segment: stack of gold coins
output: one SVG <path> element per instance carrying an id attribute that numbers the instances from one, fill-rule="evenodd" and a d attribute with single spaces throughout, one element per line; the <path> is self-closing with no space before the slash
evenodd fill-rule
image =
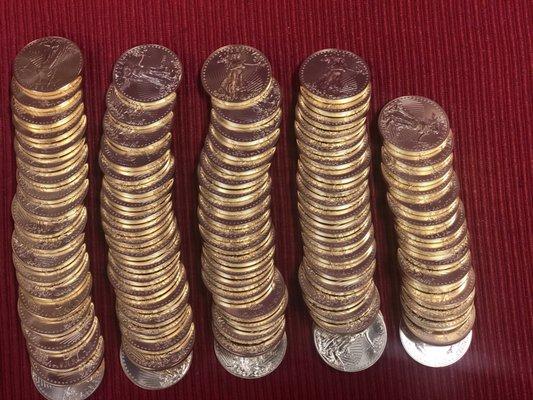
<path id="1" fill-rule="evenodd" d="M 121 362 L 124 372 L 138 386 L 149 389 L 159 389 L 173 385 L 185 375 L 191 363 L 195 329 L 188 300 L 189 290 L 184 267 L 180 260 L 180 235 L 173 208 L 174 158 L 171 153 L 172 130 L 177 89 L 182 75 L 182 66 L 176 55 L 167 48 L 157 45 L 142 45 L 124 52 L 114 66 L 113 79 L 106 96 L 107 111 L 104 118 L 104 127 L 99 162 L 104 175 L 101 194 L 101 217 L 108 247 L 108 275 L 116 293 L 116 309 L 122 335 Z"/>
<path id="2" fill-rule="evenodd" d="M 388 184 L 387 200 L 395 218 L 395 225 L 398 238 L 398 259 L 402 277 L 401 301 L 403 314 L 401 330 L 401 340 L 408 353 L 416 360 L 423 364 L 436 367 L 448 365 L 458 360 L 467 350 L 471 340 L 471 330 L 475 321 L 474 292 L 475 275 L 471 265 L 468 233 L 463 205 L 459 197 L 459 184 L 453 169 L 452 136 L 447 116 L 438 104 L 424 97 L 407 96 L 394 99 L 384 107 L 379 118 L 379 128 L 384 140 L 382 151 L 382 172 Z"/>
<path id="3" fill-rule="evenodd" d="M 370 194 L 368 180 L 371 157 L 367 132 L 366 116 L 370 106 L 370 74 L 366 63 L 358 56 L 348 51 L 326 48 L 313 54 L 302 63 L 299 73 L 300 85 L 295 125 L 299 154 L 297 175 L 298 205 L 304 250 L 304 255 L 299 271 L 299 279 L 305 301 L 315 323 L 314 334 L 316 348 L 325 362 L 339 370 L 353 372 L 368 368 L 380 358 L 386 343 L 386 329 L 380 311 L 379 293 L 373 281 L 375 266 L 375 244 L 370 205 Z"/>
<path id="4" fill-rule="evenodd" d="M 270 197 L 271 181 L 269 170 L 280 131 L 281 111 L 281 97 L 279 85 L 272 77 L 270 64 L 264 55 L 256 49 L 242 45 L 231 45 L 215 50 L 204 63 L 201 74 L 202 83 L 212 100 L 211 119 L 198 170 L 199 184 L 199 207 L 198 212 L 201 234 L 203 239 L 202 266 L 203 279 L 213 298 L 213 330 L 215 338 L 215 352 L 222 365 L 232 374 L 246 378 L 257 378 L 270 373 L 282 362 L 286 347 L 284 311 L 287 303 L 287 291 L 282 277 L 274 264 L 274 232 L 270 215 Z"/>
<path id="5" fill-rule="evenodd" d="M 87 145 L 85 141 L 86 118 L 84 111 L 81 76 L 83 59 L 79 48 L 69 40 L 58 37 L 46 37 L 30 43 L 19 52 L 14 63 L 14 76 L 11 83 L 13 120 L 15 131 L 15 146 L 17 169 L 17 189 L 12 205 L 12 213 L 15 224 L 12 240 L 13 260 L 19 285 L 18 311 L 30 358 L 33 380 L 40 393 L 48 399 L 86 398 L 99 386 L 104 373 L 104 349 L 99 325 L 91 298 L 92 281 L 84 235 L 87 216 L 84 200 L 88 190 Z"/>

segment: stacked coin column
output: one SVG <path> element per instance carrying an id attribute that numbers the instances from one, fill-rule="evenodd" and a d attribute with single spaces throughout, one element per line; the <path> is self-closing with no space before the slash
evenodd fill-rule
<path id="1" fill-rule="evenodd" d="M 353 53 L 344 50 L 328 49 L 314 53 L 304 61 L 300 69 L 300 85 L 295 124 L 299 154 L 297 175 L 298 205 L 304 250 L 304 255 L 299 271 L 299 279 L 305 301 L 315 323 L 314 336 L 316 349 L 326 363 L 339 370 L 353 372 L 367 368 L 380 358 L 386 343 L 386 329 L 381 315 L 379 293 L 372 279 L 375 269 L 375 244 L 370 206 L 370 194 L 368 180 L 371 158 L 366 125 L 366 117 L 370 104 L 370 75 L 366 63 Z"/>
<path id="2" fill-rule="evenodd" d="M 173 52 L 159 45 L 142 45 L 126 51 L 118 60 L 113 71 L 113 81 L 106 94 L 107 111 L 104 118 L 104 134 L 101 141 L 100 165 L 104 175 L 101 193 L 101 217 L 108 247 L 108 275 L 116 293 L 116 310 L 122 335 L 120 359 L 124 372 L 138 386 L 149 389 L 160 389 L 173 385 L 185 375 L 191 363 L 194 332 L 191 309 L 188 303 L 189 290 L 184 267 L 180 260 L 180 235 L 173 208 L 174 158 L 171 153 L 172 133 L 176 92 L 182 73 L 181 63 Z"/>
<path id="3" fill-rule="evenodd" d="M 395 218 L 395 224 L 398 240 L 398 259 L 402 277 L 401 299 L 403 315 L 400 335 L 402 343 L 407 352 L 417 361 L 428 366 L 439 367 L 452 364 L 465 354 L 471 341 L 471 330 L 475 321 L 474 288 L 475 275 L 471 265 L 468 233 L 463 206 L 459 197 L 459 184 L 453 170 L 452 135 L 447 116 L 438 104 L 426 98 L 414 96 L 396 98 L 385 106 L 379 117 L 379 128 L 384 140 L 382 151 L 382 172 L 388 184 L 387 200 Z"/>
<path id="4" fill-rule="evenodd" d="M 199 206 L 198 213 L 203 244 L 202 259 L 202 277 L 214 300 L 212 312 L 216 354 L 223 367 L 234 375 L 245 378 L 258 378 L 271 372 L 282 362 L 286 347 L 284 311 L 287 303 L 287 291 L 281 275 L 274 264 L 274 232 L 270 215 L 270 199 L 271 181 L 269 170 L 280 130 L 281 113 L 280 104 L 281 96 L 278 83 L 271 76 L 270 64 L 264 55 L 255 49 L 240 45 L 232 45 L 216 50 L 205 62 L 202 71 L 202 82 L 212 101 L 211 119 L 198 170 L 199 186 Z"/>
<path id="5" fill-rule="evenodd" d="M 29 353 L 34 384 L 46 399 L 86 398 L 98 387 L 104 374 L 103 341 L 91 298 L 92 280 L 84 237 L 87 215 L 84 200 L 88 190 L 87 145 L 85 141 L 86 118 L 84 111 L 81 74 L 83 61 L 79 48 L 67 39 L 56 37 L 45 37 L 29 44 L 16 56 L 11 87 L 17 173 L 17 189 L 12 205 L 12 213 L 15 224 L 12 240 L 13 256 L 19 288 L 18 310 Z"/>

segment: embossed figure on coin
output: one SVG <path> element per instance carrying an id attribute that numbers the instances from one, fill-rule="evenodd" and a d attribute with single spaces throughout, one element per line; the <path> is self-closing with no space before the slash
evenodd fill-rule
<path id="1" fill-rule="evenodd" d="M 72 82 L 80 74 L 82 66 L 82 57 L 79 48 L 72 42 L 67 39 L 59 37 L 46 37 L 34 41 L 28 45 L 19 53 L 15 59 L 14 68 L 14 74 L 17 81 L 27 89 L 42 92 L 53 92 L 58 90 Z"/>
<path id="2" fill-rule="evenodd" d="M 246 61 L 241 53 L 231 53 L 219 61 L 225 64 L 228 71 L 227 77 L 221 82 L 220 89 L 226 92 L 228 96 L 235 97 L 245 88 L 246 83 L 244 78 L 246 69 L 262 66 L 260 61 L 250 62 L 246 62 Z"/>
<path id="3" fill-rule="evenodd" d="M 362 59 L 353 53 L 345 50 L 333 49 L 326 49 L 313 54 L 304 61 L 300 70 L 300 81 L 303 87 L 312 94 L 321 98 L 324 102 L 337 100 L 341 101 L 348 100 L 355 97 L 368 87 L 370 80 L 370 73 L 367 65 Z"/>
<path id="4" fill-rule="evenodd" d="M 265 353 L 258 356 L 252 357 L 239 356 L 228 351 L 215 342 L 215 354 L 217 358 L 227 371 L 236 376 L 247 379 L 253 379 L 262 377 L 267 375 L 274 371 L 282 362 L 286 351 L 287 343 L 286 335 L 284 334 L 283 338 L 275 348 Z"/>
<path id="5" fill-rule="evenodd" d="M 449 131 L 449 124 L 446 116 L 444 112 L 437 104 L 430 100 L 423 97 L 415 96 L 405 96 L 397 99 L 387 104 L 380 115 L 379 124 L 382 133 L 387 140 L 397 147 L 409 151 L 421 151 L 430 149 L 435 147 L 442 143 L 448 135 Z"/>
<path id="6" fill-rule="evenodd" d="M 451 365 L 460 360 L 465 355 L 469 348 L 472 340 L 472 332 L 470 331 L 467 336 L 460 341 L 451 345 L 441 346 L 437 346 L 425 343 L 415 338 L 404 330 L 402 326 L 400 328 L 400 339 L 403 346 L 407 353 L 416 361 L 423 365 L 435 368 L 444 367 Z"/>
<path id="7" fill-rule="evenodd" d="M 330 67 L 325 69 L 323 75 L 317 80 L 316 85 L 324 90 L 331 91 L 338 91 L 342 90 L 345 84 L 345 80 L 346 74 L 359 74 L 363 72 L 361 68 L 350 68 L 347 64 L 344 58 L 334 55 L 325 59 L 322 61 Z"/>
<path id="8" fill-rule="evenodd" d="M 206 91 L 215 99 L 225 102 L 236 103 L 240 103 L 252 100 L 265 93 L 271 82 L 271 70 L 269 62 L 263 54 L 257 50 L 247 46 L 241 45 L 229 45 L 216 50 L 206 61 L 203 66 L 201 75 L 202 83 Z"/>
<path id="9" fill-rule="evenodd" d="M 150 65 L 151 60 L 146 58 L 146 53 L 143 52 L 136 63 L 130 63 L 124 67 L 124 79 L 135 80 L 147 80 L 158 86 L 163 86 L 172 84 L 176 74 L 176 71 L 172 70 L 166 63 L 168 63 L 168 57 L 164 56 L 162 57 L 161 62 L 155 65 Z"/>
<path id="10" fill-rule="evenodd" d="M 53 68 L 59 59 L 61 54 L 65 54 L 61 51 L 61 47 L 57 40 L 52 40 L 47 43 L 44 43 L 43 46 L 47 51 L 35 58 L 30 60 L 39 70 L 38 74 L 49 75 L 51 71 L 52 73 L 49 77 L 50 78 L 53 76 Z"/>
<path id="11" fill-rule="evenodd" d="M 378 316 L 370 327 L 359 333 L 355 334 L 337 335 L 315 326 L 314 331 L 314 338 L 317 350 L 320 355 L 326 363 L 336 369 L 347 372 L 355 372 L 363 370 L 371 366 L 379 359 L 383 352 L 387 341 L 387 334 L 382 315 L 378 313 Z"/>
<path id="12" fill-rule="evenodd" d="M 442 129 L 441 127 L 446 123 L 443 120 L 442 116 L 438 116 L 434 113 L 426 120 L 420 120 L 410 113 L 409 110 L 405 109 L 402 104 L 395 104 L 390 110 L 390 112 L 384 120 L 384 126 L 390 128 L 399 133 L 400 129 L 408 129 L 417 132 L 418 135 L 416 139 L 418 142 L 423 141 L 425 136 L 433 134 L 434 131 Z"/>
<path id="13" fill-rule="evenodd" d="M 174 368 L 161 371 L 151 371 L 140 368 L 130 361 L 121 349 L 120 354 L 120 362 L 122 367 L 128 378 L 143 388 L 153 390 L 154 388 L 161 389 L 170 387 L 183 378 L 188 371 L 192 361 L 192 351 L 184 361 Z"/>
<path id="14" fill-rule="evenodd" d="M 126 52 L 120 57 L 115 66 L 113 73 L 114 83 L 119 91 L 126 97 L 132 100 L 142 102 L 148 102 L 160 100 L 175 91 L 181 79 L 182 71 L 182 67 L 180 62 L 176 55 L 169 50 L 159 45 L 142 45 L 131 49 Z"/>

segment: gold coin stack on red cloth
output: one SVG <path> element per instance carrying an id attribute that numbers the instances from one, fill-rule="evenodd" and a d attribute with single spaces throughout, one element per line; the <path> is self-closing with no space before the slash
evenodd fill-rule
<path id="1" fill-rule="evenodd" d="M 101 193 L 101 216 L 108 248 L 108 276 L 116 293 L 116 310 L 122 335 L 121 362 L 124 372 L 136 385 L 149 389 L 161 389 L 174 384 L 184 376 L 190 366 L 195 333 L 191 308 L 188 302 L 189 290 L 185 269 L 180 258 L 180 234 L 173 208 L 173 198 L 175 163 L 171 149 L 176 91 L 182 77 L 182 66 L 176 55 L 167 48 L 157 45 L 142 45 L 126 51 L 118 60 L 113 71 L 113 82 L 109 87 L 106 97 L 107 110 L 103 122 L 104 127 L 99 160 L 104 175 Z"/>
<path id="2" fill-rule="evenodd" d="M 15 223 L 12 239 L 13 257 L 19 288 L 18 311 L 30 358 L 33 380 L 40 393 L 48 399 L 61 399 L 69 395 L 81 399 L 88 397 L 100 384 L 105 370 L 103 340 L 91 297 L 92 280 L 84 233 L 88 212 L 83 204 L 89 187 L 87 158 L 88 152 L 85 136 L 87 120 L 83 103 L 82 78 L 83 59 L 80 49 L 69 40 L 59 37 L 45 37 L 32 42 L 20 51 L 15 59 L 11 91 L 17 172 L 17 189 L 12 205 L 12 215 Z"/>
<path id="3" fill-rule="evenodd" d="M 386 331 L 380 311 L 380 297 L 372 277 L 376 266 L 375 254 L 376 250 L 370 204 L 369 174 L 371 157 L 367 129 L 367 113 L 370 107 L 371 89 L 369 68 L 361 58 L 347 50 L 325 49 L 312 54 L 302 64 L 299 71 L 300 88 L 296 110 L 295 127 L 299 154 L 297 176 L 299 218 L 304 246 L 304 256 L 299 269 L 299 279 L 305 301 L 316 326 L 314 330 L 315 344 L 322 358 L 335 369 L 353 372 L 370 367 L 381 355 L 386 342 Z M 363 343 L 361 333 L 369 329 L 377 334 L 373 339 Z M 362 357 L 355 347 L 364 348 Z M 328 347 L 332 343 L 339 343 L 335 348 Z"/>
<path id="4" fill-rule="evenodd" d="M 211 97 L 212 104 L 210 125 L 198 166 L 199 192 L 199 205 L 198 214 L 203 241 L 202 262 L 202 277 L 213 298 L 213 330 L 215 338 L 215 349 L 218 359 L 226 369 L 237 376 L 252 378 L 263 376 L 275 369 L 283 359 L 286 344 L 284 311 L 287 303 L 287 291 L 282 277 L 274 264 L 274 229 L 270 216 L 270 199 L 271 181 L 269 170 L 280 132 L 281 112 L 281 95 L 278 83 L 271 75 L 270 64 L 264 55 L 256 49 L 241 45 L 230 45 L 217 50 L 209 56 L 202 69 L 201 77 L 204 88 Z"/>
<path id="5" fill-rule="evenodd" d="M 447 116 L 440 106 L 430 99 L 418 96 L 404 96 L 389 102 L 382 110 L 379 119 L 379 128 L 384 140 L 382 151 L 382 172 L 388 184 L 387 200 L 395 218 L 395 225 L 398 238 L 398 259 L 402 277 L 401 299 L 403 308 L 403 329 L 406 334 L 426 344 L 436 346 L 450 346 L 465 339 L 472 329 L 475 318 L 474 295 L 475 274 L 471 264 L 469 237 L 464 208 L 459 196 L 459 184 L 453 168 L 453 137 Z"/>

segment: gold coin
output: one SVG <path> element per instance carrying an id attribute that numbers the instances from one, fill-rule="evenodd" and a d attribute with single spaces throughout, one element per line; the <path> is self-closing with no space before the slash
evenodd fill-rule
<path id="1" fill-rule="evenodd" d="M 81 88 L 82 78 L 81 76 L 77 76 L 74 80 L 65 85 L 61 88 L 50 92 L 45 92 L 32 90 L 20 84 L 14 77 L 11 82 L 11 86 L 13 95 L 20 97 L 28 97 L 34 99 L 40 99 L 43 101 L 52 101 L 56 99 L 60 99 L 65 97 L 69 97 Z M 19 93 L 23 95 L 24 96 L 19 96 Z"/>
<path id="2" fill-rule="evenodd" d="M 123 329 L 122 332 L 124 339 L 130 343 L 133 348 L 145 350 L 151 352 L 159 352 L 171 348 L 182 340 L 187 334 L 192 324 L 192 313 L 189 305 L 180 316 L 174 322 L 167 324 L 162 328 L 157 327 L 149 331 L 149 335 L 138 334 L 140 332 L 127 329 Z"/>
<path id="3" fill-rule="evenodd" d="M 103 343 L 103 339 L 100 337 L 98 344 L 94 352 L 87 361 L 73 368 L 67 369 L 54 369 L 46 367 L 43 367 L 31 360 L 32 371 L 34 372 L 46 381 L 58 385 L 71 385 L 81 381 L 91 375 L 100 365 L 103 361 L 104 350 Z"/>
<path id="4" fill-rule="evenodd" d="M 172 266 L 164 275 L 152 279 L 148 282 L 144 282 L 144 285 L 140 285 L 137 281 L 131 280 L 127 280 L 122 276 L 117 276 L 114 272 L 113 268 L 108 266 L 108 272 L 109 278 L 113 286 L 121 300 L 128 303 L 134 307 L 136 303 L 129 301 L 133 299 L 146 298 L 149 302 L 154 297 L 159 296 L 167 292 L 173 283 L 184 278 L 184 270 L 178 260 Z"/>
<path id="5" fill-rule="evenodd" d="M 50 299 L 59 298 L 71 292 L 75 287 L 81 283 L 88 273 L 90 273 L 89 268 L 89 261 L 87 256 L 82 264 L 81 262 L 74 270 L 70 272 L 68 276 L 60 280 L 51 283 L 49 282 L 39 282 L 31 281 L 22 274 L 17 272 L 16 276 L 20 287 L 25 290 L 28 294 L 42 298 L 48 298 Z"/>
<path id="6" fill-rule="evenodd" d="M 70 313 L 74 309 L 81 304 L 86 297 L 90 296 L 90 292 L 92 285 L 92 277 L 89 273 L 79 286 L 74 289 L 69 293 L 61 297 L 53 299 L 42 298 L 38 298 L 28 293 L 23 289 L 19 287 L 19 297 L 26 307 L 36 315 L 50 317 L 56 317 Z"/>
<path id="7" fill-rule="evenodd" d="M 347 107 L 351 105 L 359 103 L 364 98 L 370 95 L 371 89 L 371 84 L 369 83 L 364 86 L 364 87 L 356 96 L 340 99 L 334 99 L 326 98 L 318 96 L 313 93 L 303 85 L 300 86 L 300 90 L 302 95 L 318 104 L 329 104 L 332 106 Z"/>
<path id="8" fill-rule="evenodd" d="M 191 324 L 184 338 L 180 341 L 169 348 L 157 351 L 150 351 L 146 348 L 138 349 L 132 346 L 131 343 L 126 340 L 122 340 L 122 349 L 129 359 L 141 367 L 153 370 L 161 370 L 168 369 L 182 362 L 189 354 L 191 352 L 195 336 L 195 331 L 194 324 Z"/>
<path id="9" fill-rule="evenodd" d="M 379 296 L 373 296 L 372 301 L 366 312 L 359 317 L 339 324 L 326 321 L 311 312 L 311 314 L 315 323 L 322 328 L 330 332 L 340 334 L 352 334 L 362 332 L 371 325 L 379 311 L 380 303 Z"/>
<path id="10" fill-rule="evenodd" d="M 274 333 L 269 336 L 268 339 L 262 342 L 254 344 L 240 344 L 227 339 L 214 325 L 213 329 L 213 333 L 218 344 L 231 353 L 247 357 L 256 356 L 266 353 L 277 345 L 285 333 L 285 326 L 283 321 Z"/>
<path id="11" fill-rule="evenodd" d="M 69 369 L 86 361 L 97 349 L 98 343 L 101 338 L 99 324 L 97 319 L 93 317 L 93 323 L 89 330 L 84 335 L 82 334 L 72 342 L 70 346 L 64 349 L 59 350 L 45 349 L 35 346 L 30 343 L 27 343 L 28 352 L 31 360 L 46 368 Z"/>
<path id="12" fill-rule="evenodd" d="M 67 315 L 54 318 L 50 317 L 41 317 L 33 314 L 24 306 L 23 302 L 19 300 L 17 304 L 22 330 L 28 343 L 40 348 L 60 351 L 61 349 L 66 348 L 77 342 L 78 338 L 90 329 L 97 318 L 95 317 L 94 306 L 89 297 L 80 304 L 80 305 Z"/>
<path id="13" fill-rule="evenodd" d="M 189 288 L 187 283 L 181 292 L 166 304 L 157 308 L 144 310 L 145 309 L 134 308 L 117 298 L 116 307 L 117 317 L 121 323 L 140 325 L 147 327 L 152 327 L 155 325 L 160 324 L 170 319 L 179 314 L 181 314 L 187 305 L 189 294 Z"/>
<path id="14" fill-rule="evenodd" d="M 423 342 L 439 346 L 451 345 L 460 341 L 468 334 L 474 325 L 475 317 L 475 309 L 473 306 L 472 309 L 463 325 L 453 330 L 442 332 L 436 332 L 426 331 L 418 327 L 407 318 L 404 316 L 402 321 L 410 332 L 416 337 L 423 341 Z"/>

